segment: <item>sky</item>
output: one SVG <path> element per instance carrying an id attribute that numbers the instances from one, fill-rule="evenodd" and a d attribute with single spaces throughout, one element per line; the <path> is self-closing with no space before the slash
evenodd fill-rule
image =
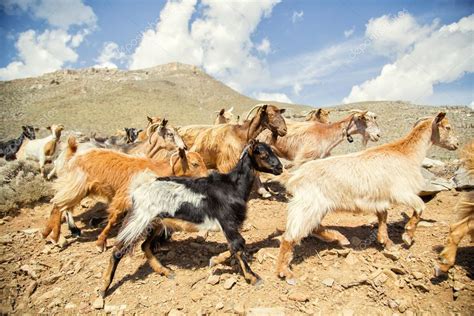
<path id="1" fill-rule="evenodd" d="M 363 101 L 390 100 L 401 100 L 419 104 L 444 105 L 474 105 L 474 1 L 400 1 L 238 0 L 136 0 L 95 1 L 75 0 L 1 0 L 0 8 L 0 81 L 36 76 L 66 68 L 104 67 L 125 69 L 141 69 L 176 61 L 199 66 L 209 74 L 243 94 L 262 100 L 287 102 L 311 105 L 316 107 Z"/>

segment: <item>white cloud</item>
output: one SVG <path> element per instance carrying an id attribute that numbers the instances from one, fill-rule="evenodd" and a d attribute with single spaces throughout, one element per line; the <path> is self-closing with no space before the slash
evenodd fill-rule
<path id="1" fill-rule="evenodd" d="M 348 38 L 353 35 L 353 34 L 355 30 L 355 26 L 354 25 L 351 29 L 345 30 L 344 29 L 344 34 L 345 38 Z"/>
<path id="2" fill-rule="evenodd" d="M 43 31 L 29 30 L 18 34 L 18 39 L 15 45 L 18 52 L 16 59 L 0 70 L 0 80 L 7 80 L 35 76 L 60 69 L 67 63 L 77 62 L 78 56 L 75 49 L 82 43 L 84 39 L 96 26 L 97 19 L 91 7 L 87 6 L 80 0 L 4 0 L 1 4 L 7 14 L 23 14 L 27 12 L 37 18 L 46 20 L 50 27 Z M 68 29 L 73 25 L 79 28 L 75 31 L 68 34 Z"/>
<path id="3" fill-rule="evenodd" d="M 4 68 L 0 68 L 0 80 L 7 80 L 35 76 L 60 69 L 67 62 L 75 62 L 78 57 L 76 53 L 71 47 L 72 36 L 63 30 L 47 30 L 38 35 L 34 30 L 30 30 L 21 33 L 16 44 L 18 52 L 19 61 L 12 62 Z"/>
<path id="4" fill-rule="evenodd" d="M 254 94 L 255 98 L 262 101 L 273 101 L 285 103 L 293 103 L 291 100 L 286 94 L 282 93 L 271 93 L 259 92 Z"/>
<path id="5" fill-rule="evenodd" d="M 366 26 L 366 30 L 365 34 L 367 38 L 371 40 L 372 48 L 378 53 L 385 55 L 390 55 L 403 53 L 415 43 L 429 36 L 438 25 L 438 20 L 434 20 L 431 25 L 419 25 L 413 16 L 404 11 L 400 11 L 397 16 L 384 15 L 378 18 L 370 19 Z"/>
<path id="6" fill-rule="evenodd" d="M 292 18 L 292 20 L 291 18 L 293 24 L 294 24 L 298 22 L 303 20 L 304 11 L 302 9 L 301 11 L 297 12 L 299 11 L 293 11 Z"/>
<path id="7" fill-rule="evenodd" d="M 117 65 L 113 61 L 123 62 L 127 57 L 125 53 L 120 50 L 118 45 L 114 42 L 105 42 L 103 46 L 102 50 L 98 58 L 95 60 L 98 64 L 94 65 L 95 68 L 117 68 Z"/>
<path id="8" fill-rule="evenodd" d="M 72 25 L 85 26 L 95 29 L 97 18 L 91 7 L 84 4 L 82 0 L 3 0 L 1 5 L 2 5 L 8 14 L 17 14 L 17 10 L 31 13 L 34 17 L 46 20 L 50 26 L 67 29 Z"/>
<path id="9" fill-rule="evenodd" d="M 269 16 L 273 7 L 280 0 L 247 1 L 243 2 L 233 1 L 205 0 L 201 1 L 203 8 L 201 16 L 192 21 L 191 19 L 196 9 L 196 0 L 184 0 L 182 1 L 169 1 L 160 13 L 160 19 L 155 28 L 146 31 L 131 58 L 130 69 L 137 69 L 151 67 L 160 64 L 177 61 L 200 66 L 207 72 L 234 88 L 241 91 L 259 82 L 265 74 L 266 70 L 265 62 L 251 53 L 255 44 L 251 41 L 251 36 L 262 18 Z"/>
<path id="10" fill-rule="evenodd" d="M 271 51 L 271 45 L 270 41 L 266 38 L 264 38 L 261 43 L 256 46 L 257 51 L 258 51 L 264 54 L 269 54 Z"/>
<path id="11" fill-rule="evenodd" d="M 406 33 L 407 41 L 400 36 L 387 35 L 378 38 L 374 44 L 378 45 L 377 41 L 382 40 L 383 45 L 389 47 L 398 41 L 407 53 L 400 54 L 394 62 L 385 65 L 378 76 L 352 88 L 351 93 L 342 101 L 346 103 L 369 100 L 399 100 L 422 101 L 432 95 L 434 85 L 441 83 L 448 83 L 460 78 L 467 72 L 474 72 L 474 64 L 472 52 L 472 39 L 474 35 L 474 15 L 470 15 L 453 24 L 443 26 L 426 34 L 427 30 L 432 26 L 418 26 L 412 23 L 408 29 L 405 24 L 401 29 L 412 30 L 416 36 L 412 37 Z M 397 33 L 395 29 L 390 31 Z"/>
<path id="12" fill-rule="evenodd" d="M 302 90 L 303 88 L 303 86 L 299 83 L 298 82 L 293 85 L 293 90 L 294 94 L 298 96 Z"/>

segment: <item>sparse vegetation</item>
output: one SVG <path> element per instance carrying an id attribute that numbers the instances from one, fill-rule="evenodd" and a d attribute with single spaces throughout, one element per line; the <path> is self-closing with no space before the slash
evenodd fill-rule
<path id="1" fill-rule="evenodd" d="M 16 160 L 17 161 L 8 162 L 4 159 L 0 159 L 0 181 L 1 185 L 0 192 L 0 218 L 13 212 L 17 212 L 20 207 L 29 206 L 45 198 L 48 198 L 52 196 L 52 192 L 50 184 L 44 180 L 39 171 L 37 163 L 28 160 L 24 161 Z"/>

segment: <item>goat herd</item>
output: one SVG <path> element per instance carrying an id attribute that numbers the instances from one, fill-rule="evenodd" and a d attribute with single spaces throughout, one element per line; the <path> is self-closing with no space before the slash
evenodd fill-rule
<path id="1" fill-rule="evenodd" d="M 362 135 L 364 147 L 369 141 L 378 141 L 381 135 L 374 112 L 354 110 L 346 117 L 336 122 L 329 123 L 329 112 L 322 109 L 311 111 L 303 122 L 284 120 L 284 110 L 272 105 L 262 104 L 254 106 L 242 122 L 231 122 L 232 111 L 220 110 L 214 125 L 197 125 L 173 127 L 164 119 L 150 116 L 144 130 L 129 128 L 117 135 L 109 137 L 86 136 L 71 131 L 66 143 L 58 147 L 63 125 L 50 125 L 51 136 L 35 140 L 35 128 L 23 125 L 23 133 L 19 138 L 1 144 L 0 154 L 8 160 L 29 158 L 38 161 L 43 176 L 45 163 L 50 159 L 55 165 L 46 178 L 58 177 L 53 184 L 55 195 L 51 201 L 52 211 L 41 235 L 60 245 L 64 240 L 60 232 L 63 214 L 73 235 L 80 235 L 81 231 L 75 224 L 71 211 L 88 195 L 102 196 L 108 199 L 108 223 L 97 238 L 96 246 L 101 251 L 105 250 L 110 229 L 126 215 L 117 237 L 108 267 L 103 276 L 102 296 L 105 296 L 121 258 L 140 240 L 145 239 L 141 247 L 152 269 L 163 276 L 173 277 L 172 271 L 161 264 L 153 252 L 173 231 L 223 231 L 230 250 L 210 259 L 211 265 L 222 263 L 231 256 L 235 257 L 247 282 L 256 285 L 260 279 L 249 266 L 244 239 L 239 231 L 246 217 L 247 203 L 253 187 L 264 197 L 271 196 L 259 179 L 259 173 L 273 174 L 274 179 L 282 183 L 291 197 L 289 202 L 286 229 L 281 241 L 276 273 L 290 284 L 295 284 L 295 278 L 290 268 L 294 246 L 311 233 L 325 241 L 337 241 L 342 246 L 350 244 L 347 238 L 337 231 L 326 229 L 321 223 L 326 214 L 340 210 L 355 212 L 361 211 L 374 213 L 378 219 L 377 239 L 386 249 L 394 246 L 387 233 L 387 211 L 393 203 L 411 207 L 414 211 L 405 228 L 402 238 L 408 248 L 413 242 L 415 231 L 425 206 L 418 194 L 424 182 L 420 168 L 428 150 L 433 144 L 451 150 L 457 149 L 458 143 L 445 113 L 418 120 L 408 134 L 399 140 L 345 155 L 328 157 L 335 146 L 346 140 L 351 143 L 355 134 Z M 465 234 L 470 233 L 474 238 L 474 197 L 471 192 L 460 201 L 458 207 L 464 214 L 462 220 L 452 226 L 447 246 L 442 253 L 438 271 L 446 272 L 454 263 L 457 245 Z M 473 171 L 474 143 L 465 148 L 468 170 Z M 284 158 L 288 163 L 284 169 L 279 158 Z"/>

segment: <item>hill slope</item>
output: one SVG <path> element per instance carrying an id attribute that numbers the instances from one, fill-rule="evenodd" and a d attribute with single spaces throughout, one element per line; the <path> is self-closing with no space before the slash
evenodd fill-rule
<path id="1" fill-rule="evenodd" d="M 1 138 L 16 136 L 22 124 L 28 123 L 37 126 L 44 126 L 56 122 L 61 122 L 69 129 L 110 133 L 121 127 L 140 127 L 145 125 L 146 115 L 166 117 L 175 125 L 212 123 L 215 111 L 223 107 L 229 108 L 234 105 L 235 113 L 244 113 L 259 101 L 242 95 L 211 77 L 195 66 L 173 63 L 148 69 L 133 71 L 102 69 L 64 70 L 37 77 L 0 83 L 0 106 L 2 110 L 1 119 L 4 130 L 0 131 Z M 305 107 L 271 102 L 300 111 Z"/>
<path id="2" fill-rule="evenodd" d="M 37 77 L 5 82 L 0 82 L 0 140 L 18 136 L 21 125 L 26 124 L 43 127 L 55 123 L 63 123 L 67 130 L 74 130 L 110 134 L 123 127 L 144 127 L 146 117 L 156 115 L 168 118 L 173 125 L 202 124 L 212 123 L 215 116 L 214 111 L 224 107 L 234 106 L 236 114 L 244 114 L 254 105 L 261 102 L 238 93 L 205 73 L 197 67 L 178 63 L 172 63 L 147 69 L 132 71 L 101 69 L 63 70 Z M 382 134 L 381 143 L 398 138 L 408 132 L 417 118 L 436 114 L 439 111 L 446 111 L 463 145 L 474 138 L 474 112 L 466 106 L 437 107 L 417 105 L 399 101 L 385 101 L 381 102 L 363 102 L 331 107 L 331 120 L 334 121 L 347 115 L 349 109 L 357 108 L 370 110 L 378 114 L 378 119 Z M 355 144 L 343 144 L 337 147 L 333 154 L 356 151 L 361 148 L 359 137 L 355 137 Z M 436 148 L 431 151 L 430 157 L 445 159 L 457 157 L 458 153 Z M 307 106 L 270 102 L 279 106 L 290 109 L 288 114 L 300 114 L 302 110 L 308 110 Z"/>

